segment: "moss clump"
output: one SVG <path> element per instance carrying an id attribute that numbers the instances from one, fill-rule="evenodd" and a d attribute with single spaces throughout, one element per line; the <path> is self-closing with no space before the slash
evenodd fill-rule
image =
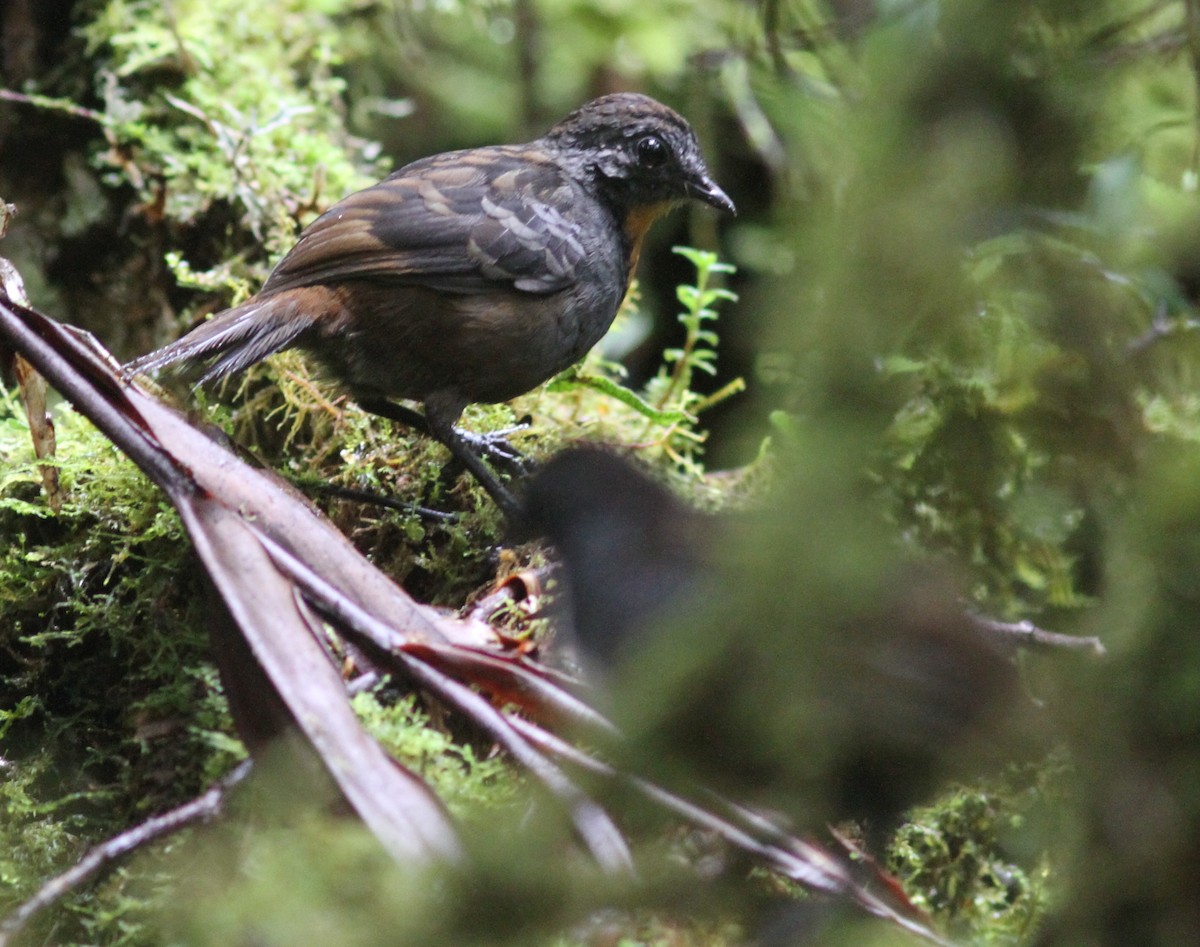
<path id="1" fill-rule="evenodd" d="M 51 874 L 74 863 L 88 846 L 195 794 L 240 753 L 207 652 L 207 638 L 201 629 L 201 589 L 189 546 L 176 516 L 134 466 L 76 413 L 57 408 L 58 460 L 66 498 L 60 514 L 51 515 L 38 497 L 38 474 L 27 431 L 13 398 L 0 400 L 0 534 L 5 537 L 0 555 L 0 731 L 5 769 L 0 791 L 0 877 L 5 881 L 1 912 Z M 94 895 L 82 894 L 69 902 L 87 918 L 118 911 L 119 892 L 101 908 Z M 59 927 L 55 937 L 64 943 L 83 934 Z"/>
<path id="2" fill-rule="evenodd" d="M 912 811 L 909 821 L 898 830 L 888 850 L 888 867 L 900 878 L 914 903 L 931 913 L 941 928 L 974 943 L 1004 945 L 1027 944 L 1051 905 L 1052 889 L 1045 823 L 1052 808 L 1063 804 L 1063 784 L 1069 766 L 1057 753 L 1038 766 L 1015 768 L 1004 779 L 970 787 L 958 786 L 933 803 Z M 1037 825 L 1037 852 L 1030 850 L 1030 836 L 1026 829 Z"/>
<path id="3" fill-rule="evenodd" d="M 521 780 L 502 755 L 489 755 L 487 745 L 482 748 L 455 740 L 451 735 L 431 722 L 429 715 L 418 706 L 418 700 L 413 694 L 390 703 L 373 693 L 362 693 L 353 698 L 353 706 L 366 727 L 400 763 L 420 774 L 434 792 L 457 818 L 464 819 L 516 803 Z"/>
<path id="4" fill-rule="evenodd" d="M 108 0 L 79 31 L 97 68 L 107 133 L 115 147 L 97 156 L 107 184 L 132 185 L 171 222 L 195 225 L 217 205 L 231 205 L 267 256 L 276 255 L 289 247 L 297 223 L 307 223 L 323 205 L 370 182 L 378 169 L 367 156 L 367 142 L 352 139 L 346 131 L 341 97 L 345 84 L 334 72 L 353 45 L 349 16 L 362 5 L 351 0 L 296 0 L 254 9 L 232 0 L 184 0 L 168 7 L 121 0 Z M 169 258 L 181 282 L 198 288 L 237 287 L 235 271 L 225 267 L 196 272 L 181 253 Z"/>

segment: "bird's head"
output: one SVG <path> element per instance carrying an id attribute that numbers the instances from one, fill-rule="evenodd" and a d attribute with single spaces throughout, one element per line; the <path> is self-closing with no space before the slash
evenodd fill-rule
<path id="1" fill-rule="evenodd" d="M 677 204 L 691 197 L 733 214 L 736 206 L 711 177 L 690 124 L 674 110 L 643 94 L 619 93 L 600 97 L 578 108 L 554 126 L 543 139 L 573 175 L 589 181 L 596 190 L 626 213 L 646 207 Z"/>

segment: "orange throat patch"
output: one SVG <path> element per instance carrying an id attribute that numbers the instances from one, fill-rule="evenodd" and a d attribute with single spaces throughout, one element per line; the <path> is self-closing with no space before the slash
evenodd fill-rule
<path id="1" fill-rule="evenodd" d="M 635 208 L 628 213 L 624 222 L 624 231 L 631 248 L 627 285 L 632 279 L 636 271 L 645 234 L 653 223 L 668 212 L 675 204 L 671 201 L 662 201 Z"/>

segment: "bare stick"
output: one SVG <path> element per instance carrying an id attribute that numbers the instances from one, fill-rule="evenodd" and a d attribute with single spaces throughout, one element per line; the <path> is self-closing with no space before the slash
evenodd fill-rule
<path id="1" fill-rule="evenodd" d="M 1015 645 L 1029 647 L 1058 648 L 1072 650 L 1090 650 L 1095 656 L 1102 657 L 1107 655 L 1106 648 L 1097 636 L 1075 636 L 1043 630 L 1027 620 L 1013 623 L 1002 622 L 973 612 L 967 615 L 978 629 L 984 632 L 1002 636 Z"/>
<path id="2" fill-rule="evenodd" d="M 0 922 L 0 947 L 6 947 L 36 915 L 97 875 L 103 870 L 132 851 L 193 824 L 210 820 L 220 813 L 228 790 L 243 780 L 251 770 L 252 762 L 246 759 L 197 798 L 174 809 L 152 818 L 94 847 L 70 869 L 44 883 L 36 893 Z"/>
<path id="3" fill-rule="evenodd" d="M 60 112 L 70 116 L 95 122 L 107 127 L 110 122 L 108 116 L 101 112 L 80 106 L 67 99 L 38 95 L 31 95 L 0 87 L 0 101 L 7 101 Z"/>

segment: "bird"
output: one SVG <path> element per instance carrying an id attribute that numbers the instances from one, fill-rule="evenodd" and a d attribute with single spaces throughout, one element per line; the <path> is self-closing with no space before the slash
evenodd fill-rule
<path id="1" fill-rule="evenodd" d="M 530 532 L 551 541 L 560 563 L 559 603 L 553 648 L 563 653 L 563 663 L 577 667 L 594 680 L 602 679 L 633 655 L 656 619 L 669 618 L 671 610 L 707 589 L 714 564 L 711 555 L 718 523 L 684 502 L 648 472 L 606 446 L 593 444 L 557 452 L 524 486 L 524 522 Z"/>
<path id="2" fill-rule="evenodd" d="M 450 151 L 414 161 L 374 185 L 348 195 L 307 226 L 255 296 L 220 313 L 174 342 L 129 362 L 125 375 L 150 374 L 171 366 L 204 367 L 200 385 L 223 378 L 287 348 L 305 350 L 366 411 L 419 428 L 436 438 L 478 480 L 510 520 L 520 516 L 522 506 L 485 462 L 515 459 L 506 446 L 456 427 L 467 404 L 505 402 L 538 386 L 580 360 L 606 334 L 625 296 L 651 223 L 691 198 L 733 215 L 736 205 L 711 177 L 692 127 L 678 112 L 642 93 L 613 93 L 583 104 L 530 143 Z M 404 401 L 420 402 L 424 414 L 406 406 Z"/>
<path id="3" fill-rule="evenodd" d="M 558 616 L 553 647 L 562 631 L 574 665 L 601 691 L 628 742 L 622 752 L 663 775 L 782 813 L 809 828 L 850 820 L 862 826 L 872 850 L 880 851 L 909 808 L 928 799 L 947 780 L 1023 756 L 1037 741 L 1036 726 L 1012 654 L 970 620 L 957 593 L 957 577 L 927 563 L 894 562 L 880 578 L 878 600 L 861 601 L 848 575 L 844 611 L 817 618 L 803 608 L 806 536 L 786 513 L 791 484 L 784 483 L 759 500 L 760 508 L 732 513 L 702 513 L 614 449 L 587 444 L 554 454 L 525 484 L 526 520 L 555 550 L 567 605 Z M 754 549 L 775 549 L 765 560 Z"/>

